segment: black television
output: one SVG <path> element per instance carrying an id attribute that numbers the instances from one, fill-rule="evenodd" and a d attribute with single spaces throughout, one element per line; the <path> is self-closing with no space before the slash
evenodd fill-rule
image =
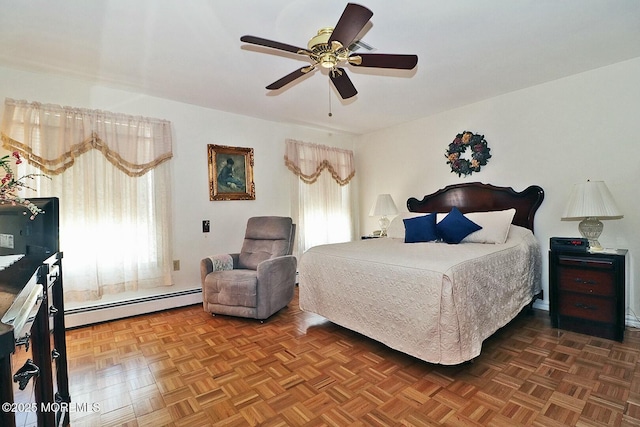
<path id="1" fill-rule="evenodd" d="M 31 219 L 31 213 L 25 206 L 8 202 L 0 203 L 0 256 L 11 255 L 23 255 L 44 260 L 53 254 L 59 251 L 59 199 L 55 197 L 47 198 L 30 198 L 28 199 L 43 211 Z"/>

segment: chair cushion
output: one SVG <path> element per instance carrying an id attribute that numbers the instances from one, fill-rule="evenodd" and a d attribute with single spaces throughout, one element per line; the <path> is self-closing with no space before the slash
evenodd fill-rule
<path id="1" fill-rule="evenodd" d="M 248 219 L 245 235 L 245 239 L 275 240 L 282 239 L 288 240 L 291 233 L 292 219 L 288 217 L 266 216 L 260 217 L 252 217 Z"/>
<path id="2" fill-rule="evenodd" d="M 238 261 L 238 267 L 245 269 L 255 270 L 260 262 L 274 257 L 288 255 L 290 248 L 290 242 L 292 230 L 292 221 L 290 217 L 285 217 L 265 216 L 267 217 L 253 217 L 248 220 L 245 237 Z"/>
<path id="3" fill-rule="evenodd" d="M 245 239 L 241 253 L 239 254 L 238 267 L 247 269 L 256 270 L 259 263 L 271 258 L 285 255 L 288 247 L 288 241 L 282 240 L 259 240 Z"/>
<path id="4" fill-rule="evenodd" d="M 232 306 L 257 307 L 257 272 L 252 270 L 240 269 L 235 270 L 229 270 L 212 272 L 206 276 L 204 286 L 206 287 L 207 303 L 220 304 Z"/>

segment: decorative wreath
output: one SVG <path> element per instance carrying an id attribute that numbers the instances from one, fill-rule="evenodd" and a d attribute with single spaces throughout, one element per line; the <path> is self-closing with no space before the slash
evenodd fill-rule
<path id="1" fill-rule="evenodd" d="M 465 176 L 470 175 L 474 172 L 479 172 L 482 166 L 486 165 L 491 156 L 487 143 L 483 135 L 474 134 L 471 132 L 465 131 L 456 135 L 456 138 L 449 144 L 448 149 L 445 154 L 447 161 L 451 168 L 451 173 L 456 173 L 460 176 L 463 175 Z M 465 153 L 469 146 L 471 149 L 471 161 L 460 157 Z"/>

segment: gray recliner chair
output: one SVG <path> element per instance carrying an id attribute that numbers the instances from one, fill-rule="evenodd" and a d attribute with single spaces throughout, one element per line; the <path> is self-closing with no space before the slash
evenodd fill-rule
<path id="1" fill-rule="evenodd" d="M 296 281 L 297 259 L 292 255 L 296 226 L 289 217 L 264 216 L 249 218 L 244 240 L 240 253 L 217 255 L 202 259 L 200 263 L 204 310 L 213 314 L 220 314 L 264 320 L 284 307 L 292 300 Z"/>

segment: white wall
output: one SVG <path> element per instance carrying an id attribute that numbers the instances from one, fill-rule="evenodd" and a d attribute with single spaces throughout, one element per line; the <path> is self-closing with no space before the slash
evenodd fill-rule
<path id="1" fill-rule="evenodd" d="M 368 210 L 378 193 L 391 193 L 400 210 L 406 211 L 406 199 L 411 196 L 420 198 L 452 183 L 479 181 L 502 186 L 510 186 L 519 191 L 532 184 L 540 185 L 545 191 L 545 199 L 536 217 L 535 230 L 543 248 L 545 301 L 548 301 L 548 271 L 547 254 L 549 238 L 553 236 L 578 236 L 577 222 L 560 220 L 572 184 L 588 180 L 604 180 L 611 191 L 624 215 L 622 220 L 606 222 L 600 241 L 605 247 L 626 248 L 630 250 L 630 277 L 627 294 L 627 304 L 632 310 L 628 314 L 637 319 L 633 313 L 640 315 L 640 273 L 636 267 L 640 251 L 639 229 L 640 171 L 637 148 L 639 144 L 637 123 L 640 117 L 640 62 L 639 58 L 530 88 L 359 137 L 355 152 L 360 191 L 361 233 L 365 234 L 378 227 L 376 219 L 367 216 Z M 456 134 L 465 130 L 485 135 L 493 157 L 481 171 L 465 178 L 452 174 L 443 154 Z"/>
<path id="2" fill-rule="evenodd" d="M 635 158 L 637 142 L 635 125 L 640 114 L 640 58 L 516 92 L 360 137 L 265 121 L 51 76 L 24 72 L 0 67 L 0 97 L 5 97 L 162 118 L 172 121 L 174 130 L 173 188 L 174 226 L 174 259 L 181 260 L 181 270 L 173 274 L 176 288 L 199 288 L 198 261 L 206 255 L 237 250 L 242 240 L 244 223 L 249 216 L 263 214 L 288 215 L 290 210 L 288 170 L 283 166 L 284 138 L 290 138 L 347 148 L 355 147 L 359 196 L 361 235 L 378 228 L 376 219 L 366 216 L 376 194 L 390 192 L 401 210 L 409 196 L 421 197 L 449 184 L 467 181 L 480 181 L 521 190 L 532 184 L 541 185 L 545 191 L 545 199 L 536 218 L 536 231 L 545 253 L 544 274 L 545 296 L 548 292 L 546 253 L 550 236 L 577 236 L 577 223 L 559 221 L 571 184 L 588 179 L 605 180 L 625 215 L 623 220 L 605 222 L 605 230 L 600 240 L 605 246 L 630 249 L 630 282 L 627 300 L 633 312 L 640 313 L 639 273 L 635 267 L 640 248 L 640 216 L 637 206 L 640 194 L 638 162 Z M 256 201 L 208 201 L 207 144 L 253 147 L 255 152 Z M 459 178 L 451 173 L 444 156 L 448 143 L 462 130 L 485 134 L 493 157 L 481 172 L 466 178 Z M 211 234 L 201 233 L 202 219 L 211 219 Z"/>
<path id="3" fill-rule="evenodd" d="M 207 255 L 240 251 L 247 218 L 257 215 L 290 215 L 289 179 L 290 173 L 284 165 L 284 139 L 289 138 L 352 149 L 354 140 L 352 135 L 327 132 L 299 126 L 270 122 L 120 90 L 115 90 L 49 75 L 29 73 L 0 67 L 0 94 L 3 110 L 4 98 L 18 99 L 153 117 L 170 120 L 174 131 L 172 168 L 173 172 L 173 259 L 181 261 L 181 270 L 173 273 L 174 288 L 200 288 L 199 261 Z M 256 201 L 209 201 L 207 144 L 213 144 L 255 148 L 254 180 L 256 187 Z M 202 233 L 202 221 L 206 219 L 211 221 L 211 233 Z"/>

